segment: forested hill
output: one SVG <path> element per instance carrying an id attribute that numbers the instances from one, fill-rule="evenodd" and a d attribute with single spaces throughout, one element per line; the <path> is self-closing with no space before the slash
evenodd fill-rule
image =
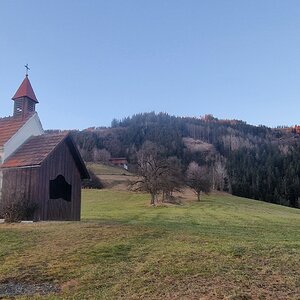
<path id="1" fill-rule="evenodd" d="M 299 207 L 300 187 L 300 139 L 297 128 L 281 128 L 273 129 L 263 126 L 252 126 L 238 120 L 219 120 L 210 115 L 201 118 L 181 117 L 171 116 L 165 113 L 156 114 L 152 112 L 132 116 L 119 121 L 113 119 L 111 128 L 91 128 L 81 131 L 74 132 L 74 137 L 85 160 L 89 161 L 106 160 L 110 157 L 125 157 L 134 166 L 137 151 L 146 140 L 151 141 L 163 147 L 167 156 L 176 156 L 181 160 L 184 172 L 190 162 L 194 161 L 201 165 L 207 165 L 211 170 L 214 188 L 231 192 L 232 194 L 295 207 Z"/>

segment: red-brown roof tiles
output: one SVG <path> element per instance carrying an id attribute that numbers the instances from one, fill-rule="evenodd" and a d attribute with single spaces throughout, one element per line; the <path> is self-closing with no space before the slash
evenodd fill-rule
<path id="1" fill-rule="evenodd" d="M 67 135 L 66 133 L 62 134 L 45 134 L 38 136 L 34 136 L 30 138 L 13 154 L 3 163 L 2 168 L 10 168 L 31 166 L 35 166 L 40 165 L 43 161 L 56 147 Z"/>
<path id="2" fill-rule="evenodd" d="M 12 99 L 14 100 L 21 97 L 27 97 L 31 99 L 37 103 L 38 103 L 38 101 L 36 97 L 30 82 L 28 78 L 28 76 L 27 75 L 23 81 L 15 94 Z"/>
<path id="3" fill-rule="evenodd" d="M 22 119 L 22 117 L 12 117 L 0 118 L 0 147 L 2 147 L 27 121 L 32 115 L 33 114 L 29 115 L 26 118 Z"/>

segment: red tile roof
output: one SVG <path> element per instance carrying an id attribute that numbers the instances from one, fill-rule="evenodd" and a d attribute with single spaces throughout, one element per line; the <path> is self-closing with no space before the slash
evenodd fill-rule
<path id="1" fill-rule="evenodd" d="M 21 97 L 27 97 L 31 99 L 37 103 L 38 103 L 38 101 L 33 90 L 30 82 L 28 78 L 28 76 L 27 75 L 23 81 L 15 94 L 12 98 L 14 100 Z"/>
<path id="2" fill-rule="evenodd" d="M 0 147 L 2 147 L 27 121 L 32 115 L 33 114 L 29 115 L 25 118 L 19 117 L 12 117 L 0 118 Z"/>
<path id="3" fill-rule="evenodd" d="M 10 168 L 32 166 L 37 166 L 41 164 L 44 160 L 56 147 L 60 142 L 66 138 L 67 133 L 62 134 L 45 134 L 38 136 L 33 136 L 26 141 L 23 145 L 3 163 L 2 168 Z"/>

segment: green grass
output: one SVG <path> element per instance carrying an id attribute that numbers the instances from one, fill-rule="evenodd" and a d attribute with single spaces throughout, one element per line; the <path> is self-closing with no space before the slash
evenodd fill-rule
<path id="1" fill-rule="evenodd" d="M 300 210 L 224 195 L 213 195 L 204 198 L 202 202 L 191 201 L 179 206 L 151 207 L 147 195 L 107 190 L 99 191 L 87 190 L 83 192 L 82 222 L 50 222 L 31 224 L 0 225 L 0 282 L 26 282 L 33 283 L 50 282 L 61 286 L 61 293 L 55 295 L 35 296 L 38 299 L 214 299 L 300 299 Z"/>

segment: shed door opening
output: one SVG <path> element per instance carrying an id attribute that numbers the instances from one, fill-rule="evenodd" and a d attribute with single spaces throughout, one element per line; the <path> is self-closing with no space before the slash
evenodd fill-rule
<path id="1" fill-rule="evenodd" d="M 58 175 L 54 180 L 50 180 L 50 187 L 49 191 L 50 195 L 50 199 L 57 199 L 61 198 L 65 200 L 66 201 L 71 202 L 72 186 L 72 185 L 68 183 L 63 175 Z"/>

